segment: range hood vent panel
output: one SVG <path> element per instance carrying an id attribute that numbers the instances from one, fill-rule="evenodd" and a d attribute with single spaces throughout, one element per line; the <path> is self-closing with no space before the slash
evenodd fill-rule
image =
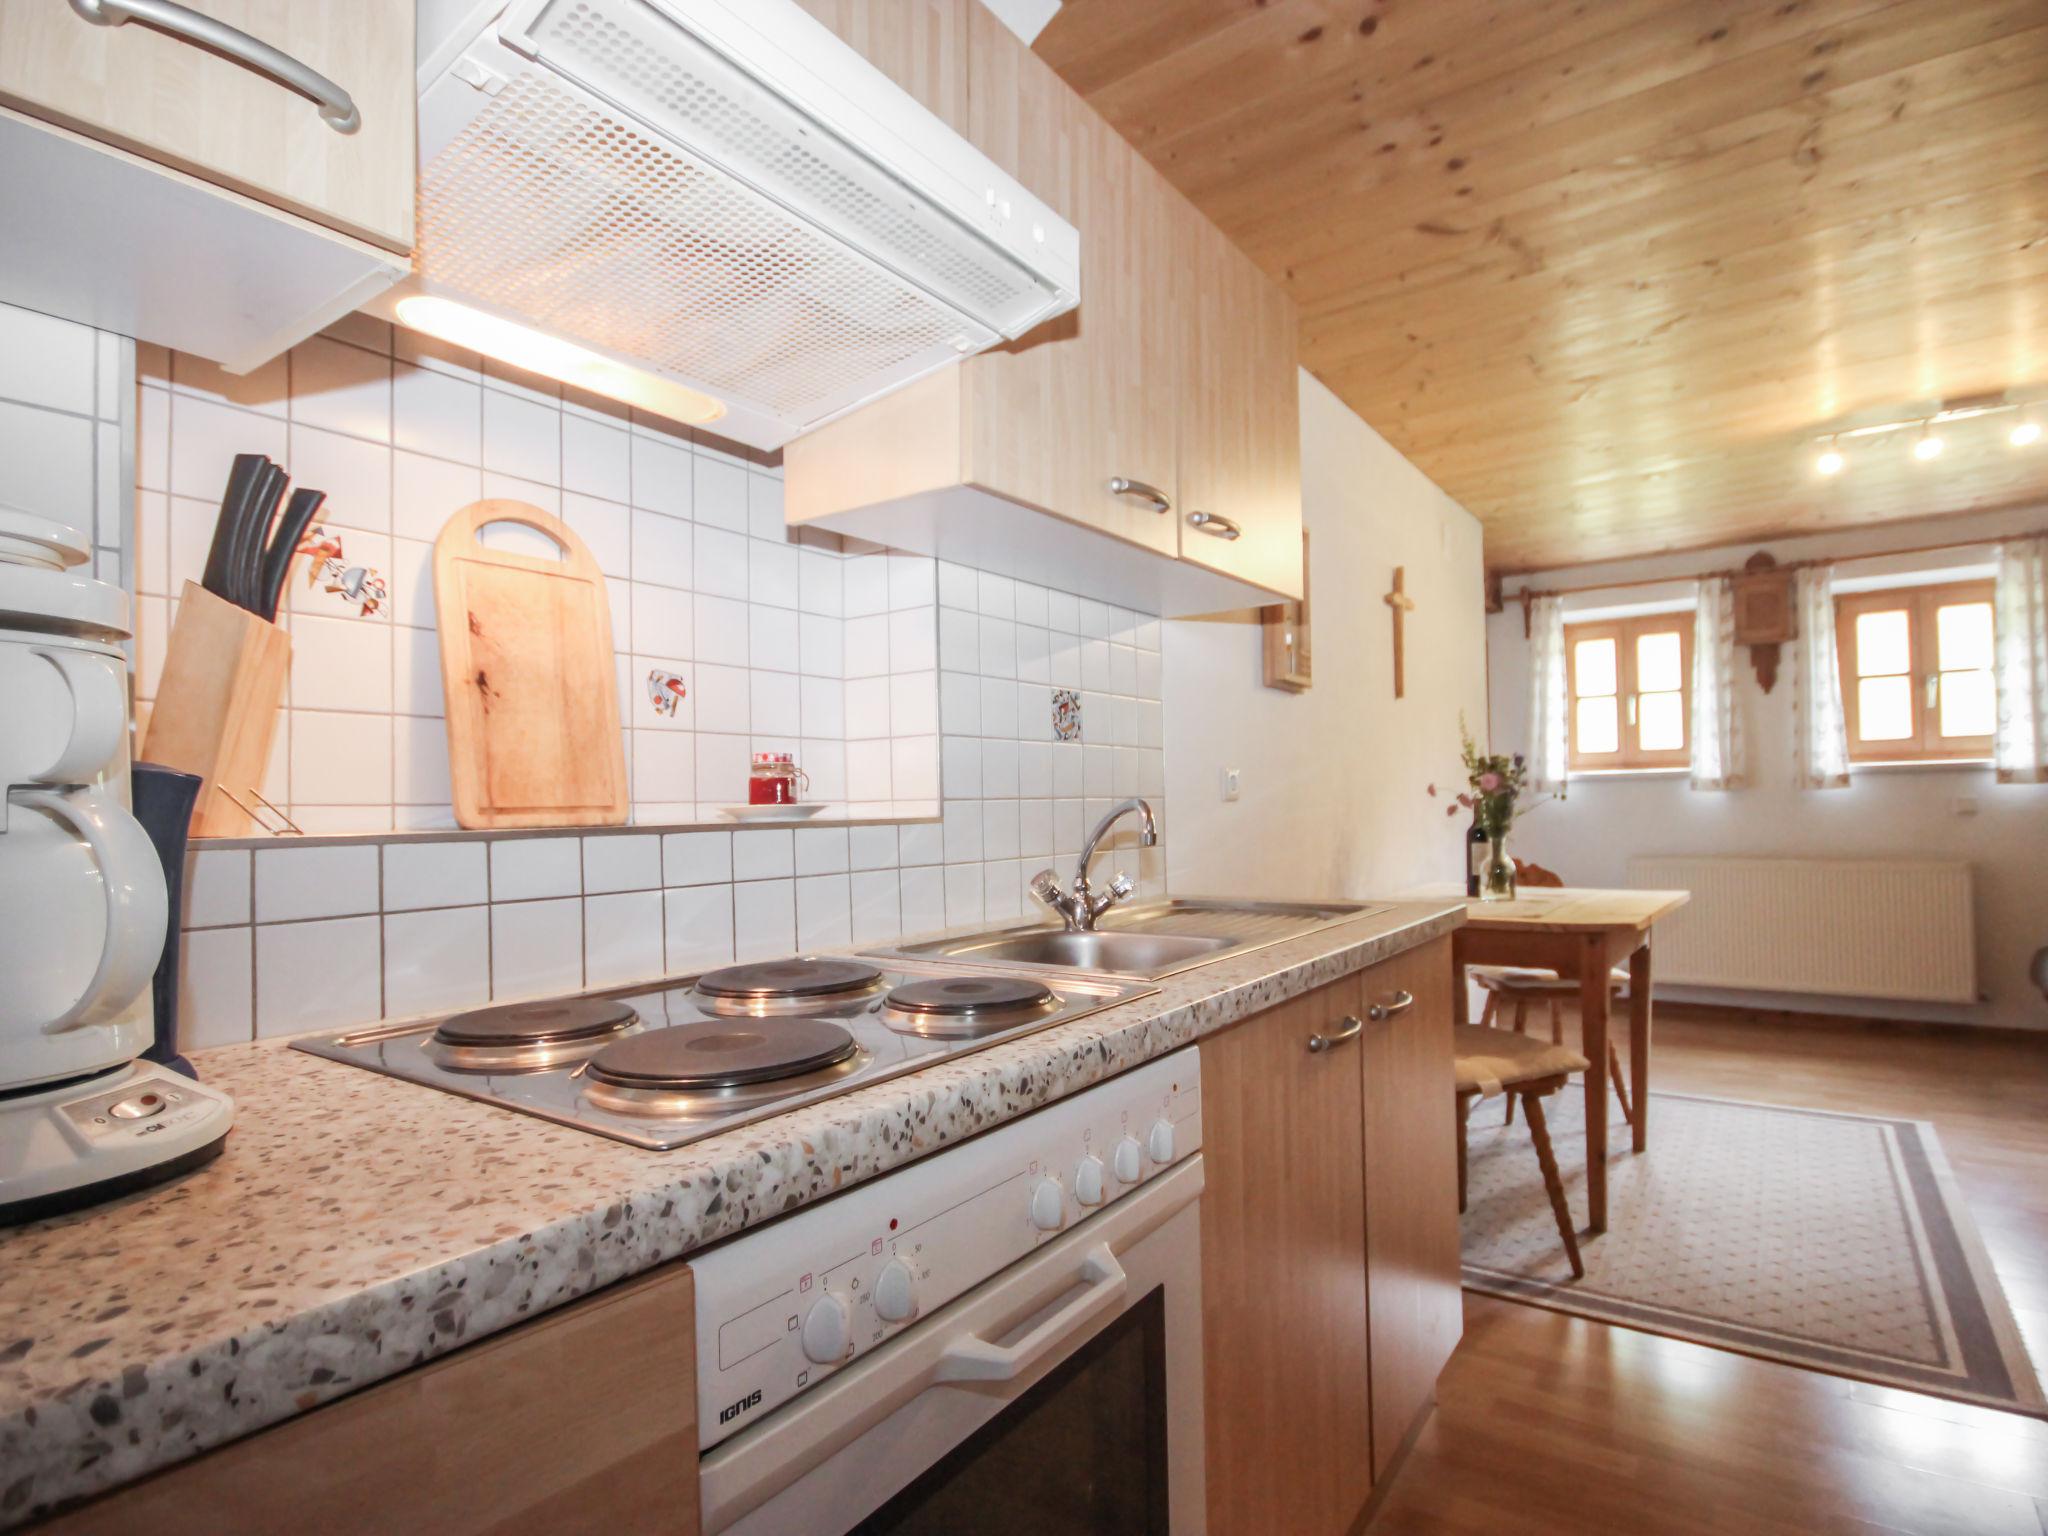
<path id="1" fill-rule="evenodd" d="M 788 0 L 523 0 L 466 49 L 423 95 L 422 172 L 414 289 L 471 302 L 718 396 L 731 412 L 715 429 L 768 448 L 839 413 L 1073 306 L 1078 297 L 1078 238 L 1073 230 Z"/>

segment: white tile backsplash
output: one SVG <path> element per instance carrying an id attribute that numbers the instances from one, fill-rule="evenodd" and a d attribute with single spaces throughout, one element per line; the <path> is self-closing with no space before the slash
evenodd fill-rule
<path id="1" fill-rule="evenodd" d="M 490 940 L 489 909 L 481 904 L 389 915 L 383 919 L 384 1003 L 386 1017 L 403 1017 L 464 1009 L 488 997 L 490 984 Z"/>
<path id="2" fill-rule="evenodd" d="M 560 399 L 556 388 L 399 332 L 386 359 L 378 328 L 347 325 L 240 381 L 186 359 L 153 362 L 122 406 L 134 429 L 137 496 L 108 548 L 129 547 L 139 597 L 138 674 L 147 701 L 180 582 L 202 565 L 228 456 L 267 451 L 331 494 L 324 518 L 390 585 L 383 613 L 357 620 L 296 580 L 285 623 L 294 630 L 294 678 L 267 788 L 312 831 L 451 825 L 431 571 L 432 543 L 450 512 L 483 494 L 509 494 L 561 512 L 606 571 L 620 651 L 621 700 L 635 800 L 675 822 L 742 799 L 750 751 L 797 751 L 817 796 L 935 820 L 834 827 L 527 835 L 195 851 L 188 865 L 183 993 L 188 1044 L 210 1044 L 686 972 L 732 961 L 1032 915 L 1024 880 L 1056 859 L 1064 879 L 1089 821 L 1134 789 L 1160 801 L 1164 737 L 1157 619 L 948 563 L 786 533 L 777 474 L 667 429 Z M 79 354 L 59 335 L 44 373 L 0 372 L 0 407 L 63 413 L 83 400 Z M 1164 891 L 1163 849 L 1140 852 L 1121 837 L 1114 853 L 1152 895 Z M 686 680 L 675 715 L 652 716 L 644 686 L 656 667 Z M 1052 689 L 1082 692 L 1080 740 L 1055 740 Z M 41 415 L 16 435 L 63 451 Z M 90 430 L 75 473 L 95 474 Z"/>
<path id="3" fill-rule="evenodd" d="M 490 906 L 492 1000 L 501 1001 L 580 990 L 584 984 L 583 955 L 584 931 L 584 903 L 578 899 L 498 902 Z"/>
<path id="4" fill-rule="evenodd" d="M 247 1041 L 253 1038 L 252 929 L 247 926 L 191 930 L 184 934 L 179 980 L 179 1050 L 184 1051 Z"/>
<path id="5" fill-rule="evenodd" d="M 263 1037 L 357 1024 L 383 1016 L 380 931 L 382 920 L 373 915 L 337 919 L 259 924 L 255 929 L 255 979 L 256 1035 Z"/>
<path id="6" fill-rule="evenodd" d="M 798 947 L 796 932 L 795 882 L 790 879 L 740 881 L 731 887 L 734 913 L 734 955 L 741 962 L 779 957 L 790 953 Z"/>
<path id="7" fill-rule="evenodd" d="M 369 569 L 386 584 L 383 607 L 368 619 L 296 573 L 284 609 L 295 647 L 276 772 L 264 791 L 310 831 L 452 826 L 445 732 L 363 718 L 440 715 L 432 545 L 451 513 L 482 496 L 509 496 L 562 515 L 607 575 L 634 820 L 669 824 L 709 819 L 742 795 L 749 753 L 802 744 L 816 797 L 844 797 L 846 554 L 835 536 L 784 528 L 779 473 L 659 422 L 636 422 L 608 402 L 564 401 L 559 386 L 355 316 L 248 376 L 232 377 L 197 359 L 159 353 L 121 405 L 137 435 L 135 480 L 148 497 L 115 519 L 124 531 L 105 546 L 136 543 L 138 699 L 153 702 L 176 595 L 202 568 L 228 463 L 237 451 L 266 452 L 286 465 L 297 484 L 327 490 L 321 525 L 341 540 L 344 564 Z M 0 308 L 0 336 L 33 340 L 27 368 L 1 359 L 0 447 L 9 500 L 91 523 L 97 459 L 123 462 L 118 429 L 96 444 L 91 420 L 47 413 L 50 400 L 90 407 L 102 390 L 94 334 Z M 914 673 L 937 597 L 933 561 L 863 552 L 876 616 L 893 616 L 902 673 Z M 485 544 L 552 558 L 552 545 L 532 531 L 501 525 L 484 533 Z M 681 678 L 682 695 L 673 713 L 659 708 L 651 673 Z M 886 809 L 905 797 L 883 775 L 864 783 L 868 803 Z M 876 676 L 889 676 L 887 625 L 873 648 Z M 681 733 L 684 742 L 639 746 L 642 733 Z M 705 681 L 699 671 L 716 665 L 741 675 Z M 704 691 L 715 695 L 708 724 L 696 708 Z M 915 727 L 927 713 L 912 705 L 899 711 Z M 887 734 L 893 699 L 872 721 Z"/>
<path id="8" fill-rule="evenodd" d="M 653 834 L 587 836 L 583 840 L 583 889 L 587 894 L 655 890 L 662 886 L 661 838 Z"/>
<path id="9" fill-rule="evenodd" d="M 267 923 L 378 912 L 381 908 L 379 882 L 379 850 L 373 844 L 263 849 L 254 853 L 255 920 Z"/>
<path id="10" fill-rule="evenodd" d="M 493 902 L 502 902 L 574 895 L 581 891 L 581 839 L 572 835 L 516 838 L 494 841 L 491 845 L 491 894 Z"/>
<path id="11" fill-rule="evenodd" d="M 661 976 L 665 971 L 663 894 L 659 888 L 593 896 L 585 904 L 585 985 L 594 988 L 621 984 Z"/>

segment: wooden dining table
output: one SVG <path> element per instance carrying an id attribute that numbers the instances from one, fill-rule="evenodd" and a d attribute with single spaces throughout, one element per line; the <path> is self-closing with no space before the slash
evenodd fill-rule
<path id="1" fill-rule="evenodd" d="M 1526 890 L 1512 900 L 1467 900 L 1467 921 L 1453 937 L 1454 1005 L 1458 1024 L 1468 1022 L 1467 966 L 1498 965 L 1549 969 L 1579 982 L 1580 1050 L 1589 1063 L 1585 1076 L 1588 1198 L 1591 1232 L 1605 1232 L 1607 1223 L 1609 973 L 1625 963 L 1629 974 L 1628 1019 L 1633 1151 L 1647 1151 L 1650 1115 L 1649 1082 L 1652 1043 L 1652 926 L 1690 900 L 1684 890 L 1608 890 L 1564 887 Z"/>

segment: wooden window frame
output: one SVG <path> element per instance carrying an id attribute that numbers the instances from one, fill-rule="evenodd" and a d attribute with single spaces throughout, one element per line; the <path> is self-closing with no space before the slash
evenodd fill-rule
<path id="1" fill-rule="evenodd" d="M 1692 750 L 1691 702 L 1695 611 L 1676 610 L 1619 619 L 1567 623 L 1564 629 L 1568 678 L 1569 738 L 1568 771 L 1573 774 L 1638 771 L 1689 767 Z M 1634 744 L 1636 729 L 1628 704 L 1641 693 L 1636 681 L 1638 640 L 1643 634 L 1675 631 L 1681 639 L 1681 704 L 1685 743 L 1680 749 L 1646 752 Z M 1620 748 L 1612 754 L 1581 755 L 1578 747 L 1577 724 L 1579 695 L 1576 668 L 1577 643 L 1610 637 L 1616 640 Z"/>
<path id="2" fill-rule="evenodd" d="M 1995 581 L 1983 579 L 1923 586 L 1894 587 L 1838 595 L 1835 600 L 1838 659 L 1849 759 L 1857 763 L 1925 763 L 1989 761 L 1993 755 L 1994 735 L 1943 738 L 1938 732 L 1939 704 L 1928 704 L 1928 684 L 1939 660 L 1927 652 L 1935 640 L 1938 609 L 1961 602 L 1995 603 Z M 1907 611 L 1913 733 L 1909 738 L 1888 741 L 1859 742 L 1859 699 L 1855 620 L 1865 612 Z"/>

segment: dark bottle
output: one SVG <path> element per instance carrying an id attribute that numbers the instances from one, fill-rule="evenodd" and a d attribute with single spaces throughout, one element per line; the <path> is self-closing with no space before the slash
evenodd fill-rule
<path id="1" fill-rule="evenodd" d="M 1465 841 L 1466 887 L 1468 898 L 1476 898 L 1480 895 L 1483 872 L 1489 859 L 1490 845 L 1486 833 L 1482 830 L 1476 810 Z"/>

